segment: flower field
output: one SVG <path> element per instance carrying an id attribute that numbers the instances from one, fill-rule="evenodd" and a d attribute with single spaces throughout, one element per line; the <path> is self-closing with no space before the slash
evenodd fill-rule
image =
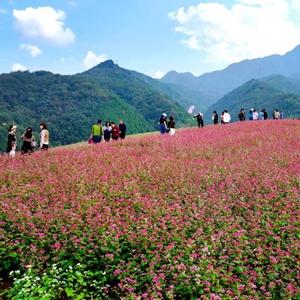
<path id="1" fill-rule="evenodd" d="M 300 121 L 267 121 L 239 123 L 223 126 L 180 130 L 174 137 L 157 135 L 131 138 L 121 142 L 71 148 L 62 148 L 15 159 L 0 157 L 0 273 L 3 297 L 10 299 L 256 299 L 300 299 L 300 191 Z"/>

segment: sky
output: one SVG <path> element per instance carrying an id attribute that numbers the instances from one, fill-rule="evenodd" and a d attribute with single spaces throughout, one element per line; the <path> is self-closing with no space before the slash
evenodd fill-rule
<path id="1" fill-rule="evenodd" d="M 97 0 L 0 0 L 0 73 L 22 70 L 45 70 L 62 74 L 75 74 L 90 68 L 107 59 L 112 59 L 122 67 L 138 71 L 156 78 L 160 78 L 169 71 L 190 72 L 197 76 L 207 72 L 222 69 L 234 62 L 275 54 L 284 54 L 300 44 L 300 0 Z"/>

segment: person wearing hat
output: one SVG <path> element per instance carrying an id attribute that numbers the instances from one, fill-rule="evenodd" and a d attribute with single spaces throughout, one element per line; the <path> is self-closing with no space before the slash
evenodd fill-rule
<path id="1" fill-rule="evenodd" d="M 160 132 L 161 134 L 165 134 L 167 131 L 167 114 L 165 113 L 163 113 L 159 121 L 160 127 Z"/>
<path id="2" fill-rule="evenodd" d="M 98 120 L 97 123 L 92 126 L 91 134 L 91 138 L 93 142 L 93 144 L 97 144 L 101 142 L 103 134 L 102 121 L 100 120 Z"/>
<path id="3" fill-rule="evenodd" d="M 11 157 L 15 157 L 16 150 L 17 144 L 16 134 L 17 126 L 13 125 L 11 125 L 8 129 L 8 136 L 7 147 L 6 151 L 9 156 Z"/>

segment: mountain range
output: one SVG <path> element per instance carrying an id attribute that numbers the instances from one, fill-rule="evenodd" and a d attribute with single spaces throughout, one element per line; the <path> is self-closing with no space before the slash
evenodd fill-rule
<path id="1" fill-rule="evenodd" d="M 187 110 L 191 105 L 205 113 L 208 122 L 212 111 L 216 109 L 219 113 L 225 109 L 229 109 L 235 121 L 240 108 L 250 109 L 252 107 L 259 110 L 265 108 L 270 112 L 276 108 L 284 110 L 286 117 L 300 117 L 300 45 L 285 55 L 273 55 L 268 57 L 244 61 L 230 65 L 226 69 L 206 74 L 196 77 L 190 73 L 183 73 L 169 72 L 162 80 L 157 80 L 143 74 L 120 67 L 111 60 L 106 61 L 85 72 L 73 75 L 60 75 L 45 71 L 29 72 L 15 72 L 0 75 L 0 148 L 4 152 L 6 142 L 7 128 L 10 123 L 18 125 L 18 140 L 27 126 L 37 129 L 41 121 L 46 122 L 50 128 L 52 145 L 64 145 L 89 139 L 91 125 L 99 119 L 118 121 L 122 118 L 128 126 L 128 133 L 136 133 L 157 130 L 158 119 L 163 112 L 175 116 L 177 127 L 191 125 L 193 121 Z"/>
<path id="2" fill-rule="evenodd" d="M 286 118 L 296 118 L 300 117 L 300 80 L 292 78 L 285 77 L 281 75 L 274 76 L 276 75 L 260 79 L 253 79 L 227 94 L 214 104 L 209 107 L 206 116 L 206 121 L 210 122 L 210 113 L 215 110 L 220 113 L 226 108 L 230 113 L 233 121 L 237 121 L 239 111 L 243 108 L 247 110 L 254 109 L 260 110 L 265 109 L 268 113 L 270 118 L 272 118 L 272 113 L 275 108 L 283 112 Z"/>
<path id="3" fill-rule="evenodd" d="M 183 107 L 169 96 L 167 91 L 162 94 L 162 88 L 155 88 L 155 80 L 138 73 L 121 68 L 109 60 L 83 73 L 69 76 L 64 76 L 43 71 L 33 72 L 16 72 L 0 75 L 0 129 L 1 151 L 5 150 L 8 124 L 18 124 L 18 138 L 28 126 L 38 129 L 40 121 L 46 122 L 50 128 L 51 140 L 51 145 L 64 145 L 89 139 L 91 125 L 99 119 L 118 122 L 122 118 L 128 126 L 128 133 L 136 133 L 156 130 L 158 120 L 162 112 L 175 115 L 178 126 L 190 125 L 191 119 Z M 181 96 L 172 90 L 181 102 Z"/>
<path id="4" fill-rule="evenodd" d="M 300 77 L 300 45 L 284 55 L 275 55 L 249 60 L 245 60 L 241 62 L 232 64 L 223 70 L 204 74 L 198 77 L 197 77 L 190 73 L 179 73 L 172 71 L 166 74 L 161 80 L 162 82 L 170 84 L 180 85 L 204 95 L 206 103 L 213 104 L 228 93 L 252 79 L 258 79 L 273 75 L 278 75 Z M 192 103 L 199 109 L 202 109 L 200 105 L 196 102 Z"/>

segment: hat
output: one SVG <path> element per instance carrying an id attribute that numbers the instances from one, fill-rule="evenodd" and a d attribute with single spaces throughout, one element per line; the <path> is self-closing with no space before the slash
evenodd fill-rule
<path id="1" fill-rule="evenodd" d="M 11 131 L 17 129 L 17 126 L 16 125 L 12 125 L 10 126 L 9 127 L 9 131 Z"/>
<path id="2" fill-rule="evenodd" d="M 167 114 L 165 113 L 162 114 L 163 117 L 167 117 Z"/>

